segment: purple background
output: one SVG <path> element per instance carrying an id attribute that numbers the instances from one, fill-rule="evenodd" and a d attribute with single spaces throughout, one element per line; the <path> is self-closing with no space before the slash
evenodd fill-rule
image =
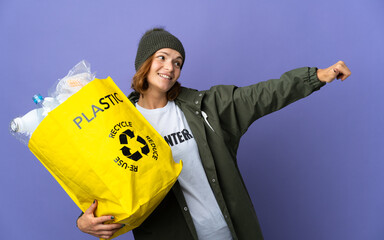
<path id="1" fill-rule="evenodd" d="M 163 26 L 181 39 L 186 50 L 186 60 L 180 80 L 183 85 L 202 90 L 216 84 L 234 84 L 242 86 L 277 77 L 291 69 L 304 66 L 328 67 L 340 60 L 344 60 L 354 74 L 345 82 L 336 81 L 309 97 L 257 121 L 242 139 L 238 154 L 240 168 L 252 199 L 266 240 L 339 240 L 384 239 L 384 199 L 383 96 L 381 92 L 384 86 L 382 72 L 384 64 L 384 2 L 380 0 L 336 0 L 310 1 L 304 0 L 206 1 L 181 1 L 71 0 L 63 1 L 41 0 L 0 0 L 0 69 L 2 88 L 1 101 L 2 105 L 0 136 L 1 158 L 0 239 L 96 239 L 79 231 L 74 224 L 80 211 L 59 185 L 28 149 L 9 134 L 8 125 L 12 118 L 25 113 L 34 107 L 30 97 L 36 93 L 45 94 L 58 78 L 64 77 L 70 68 L 83 59 L 88 60 L 99 78 L 111 76 L 124 93 L 130 93 L 130 80 L 134 73 L 134 59 L 138 42 L 142 34 L 150 27 Z M 130 233 L 116 239 L 133 239 Z"/>

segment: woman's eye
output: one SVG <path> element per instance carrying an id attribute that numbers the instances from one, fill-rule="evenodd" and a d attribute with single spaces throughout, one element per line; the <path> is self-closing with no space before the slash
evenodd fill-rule
<path id="1" fill-rule="evenodd" d="M 166 59 L 165 58 L 164 56 L 158 56 L 157 58 L 161 59 L 162 60 Z"/>
<path id="2" fill-rule="evenodd" d="M 175 64 L 176 66 L 181 67 L 181 63 L 179 62 L 175 62 Z"/>

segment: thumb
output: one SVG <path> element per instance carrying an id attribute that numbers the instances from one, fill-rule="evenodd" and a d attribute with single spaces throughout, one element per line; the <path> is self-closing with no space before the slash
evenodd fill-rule
<path id="1" fill-rule="evenodd" d="M 98 204 L 97 200 L 94 200 L 94 201 L 91 205 L 84 213 L 85 214 L 92 214 L 93 216 L 93 212 L 94 213 L 96 209 Z"/>
<path id="2" fill-rule="evenodd" d="M 340 79 L 339 78 L 340 72 L 337 68 L 333 68 L 333 71 L 335 75 L 334 78 Z"/>

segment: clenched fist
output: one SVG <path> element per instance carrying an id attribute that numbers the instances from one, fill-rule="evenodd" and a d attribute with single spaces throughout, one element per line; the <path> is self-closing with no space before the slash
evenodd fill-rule
<path id="1" fill-rule="evenodd" d="M 341 81 L 343 81 L 348 78 L 351 74 L 351 72 L 348 68 L 343 61 L 340 61 L 335 64 L 325 69 L 318 69 L 317 72 L 318 79 L 322 82 L 330 83 L 331 82 L 335 79 L 341 79 Z"/>

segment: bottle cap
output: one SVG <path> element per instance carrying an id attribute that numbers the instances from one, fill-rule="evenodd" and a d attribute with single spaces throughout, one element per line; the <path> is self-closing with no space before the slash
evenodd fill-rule
<path id="1" fill-rule="evenodd" d="M 38 104 L 44 100 L 44 98 L 39 94 L 37 94 L 32 97 L 34 98 L 32 98 L 35 104 Z"/>
<path id="2" fill-rule="evenodd" d="M 19 132 L 21 123 L 20 118 L 16 118 L 12 120 L 10 124 L 10 128 L 11 132 Z"/>

